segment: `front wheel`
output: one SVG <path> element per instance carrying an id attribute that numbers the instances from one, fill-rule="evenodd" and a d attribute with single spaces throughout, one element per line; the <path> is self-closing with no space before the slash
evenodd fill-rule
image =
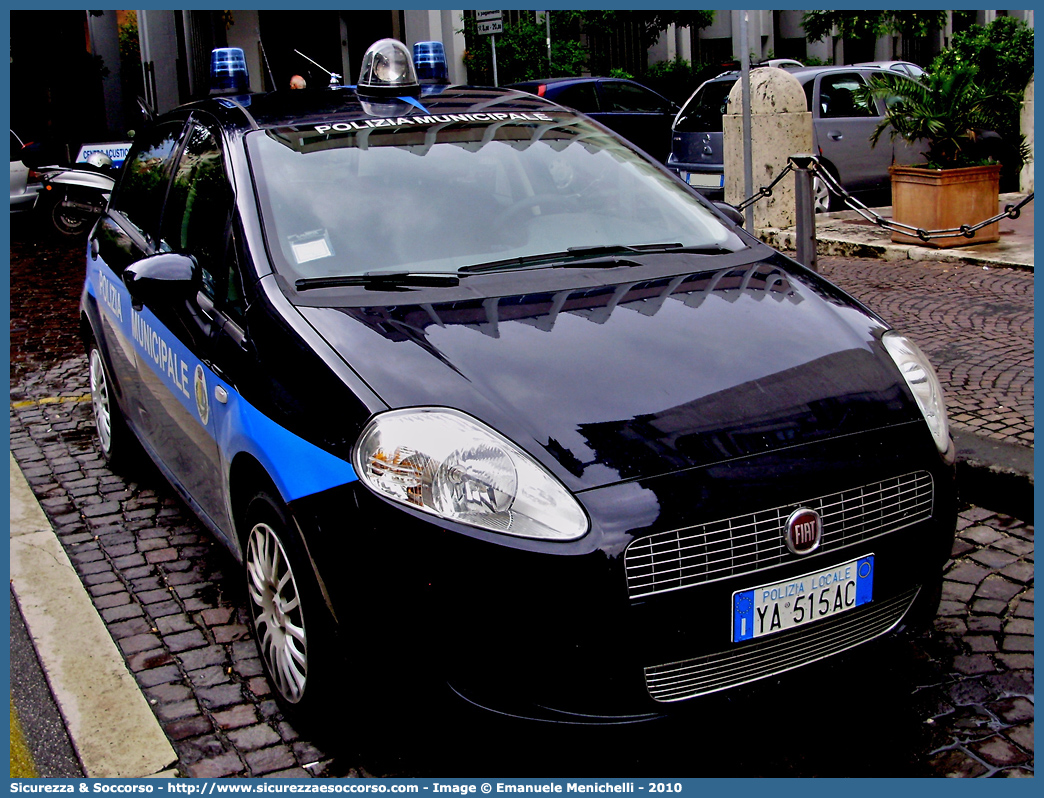
<path id="1" fill-rule="evenodd" d="M 126 424 L 113 394 L 111 385 L 101 352 L 97 344 L 92 341 L 89 348 L 89 380 L 93 413 L 100 451 L 107 462 L 113 466 L 130 459 L 133 448 L 132 434 Z"/>
<path id="2" fill-rule="evenodd" d="M 813 204 L 815 213 L 824 213 L 833 210 L 836 205 L 835 199 L 826 182 L 818 175 L 813 176 Z"/>
<path id="3" fill-rule="evenodd" d="M 279 704 L 287 715 L 308 724 L 314 724 L 327 714 L 336 692 L 333 676 L 338 670 L 333 620 L 323 598 L 303 542 L 289 521 L 283 504 L 263 489 L 249 503 L 245 514 L 246 534 L 245 557 L 248 602 L 253 630 L 263 664 Z"/>

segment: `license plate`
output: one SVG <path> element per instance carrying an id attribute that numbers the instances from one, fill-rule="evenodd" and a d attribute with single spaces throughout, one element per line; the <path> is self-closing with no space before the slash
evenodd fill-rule
<path id="1" fill-rule="evenodd" d="M 764 585 L 733 593 L 733 643 L 773 634 L 804 625 L 810 622 L 837 615 L 872 601 L 874 554 L 862 558 L 788 580 Z"/>
<path id="2" fill-rule="evenodd" d="M 684 180 L 691 186 L 709 188 L 723 188 L 723 174 L 714 174 L 700 173 L 682 172 L 681 174 Z"/>

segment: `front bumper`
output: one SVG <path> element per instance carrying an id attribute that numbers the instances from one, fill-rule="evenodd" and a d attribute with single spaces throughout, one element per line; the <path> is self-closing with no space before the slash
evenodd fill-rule
<path id="1" fill-rule="evenodd" d="M 307 512 L 323 552 L 317 559 L 340 622 L 364 620 L 386 662 L 380 670 L 389 673 L 397 663 L 414 672 L 441 673 L 466 700 L 507 714 L 545 719 L 611 723 L 648 719 L 681 701 L 790 671 L 934 615 L 938 581 L 952 545 L 956 514 L 953 469 L 938 456 L 922 424 L 904 426 L 731 461 L 699 469 L 595 489 L 579 495 L 594 522 L 591 533 L 578 544 L 560 546 L 524 541 L 497 542 L 489 536 L 440 527 L 382 502 L 359 485 L 344 489 L 335 512 L 328 495 L 294 507 L 299 518 Z M 732 593 L 827 568 L 873 553 L 875 560 L 874 597 L 869 605 L 780 633 L 740 643 L 731 642 Z M 843 494 L 850 502 L 832 519 L 825 513 L 823 546 L 805 558 L 780 549 L 780 533 L 769 524 L 755 536 L 765 539 L 755 558 L 745 549 L 732 557 L 726 569 L 704 571 L 674 564 L 671 577 L 650 588 L 648 573 L 669 566 L 635 567 L 636 553 L 651 540 L 682 539 L 681 548 L 702 532 L 727 546 L 736 536 L 715 531 L 723 521 L 758 517 Z M 921 498 L 904 507 L 886 498 L 910 490 L 906 476 L 916 474 Z M 357 580 L 337 577 L 345 563 L 360 563 Z M 873 519 L 855 521 L 859 496 Z"/>

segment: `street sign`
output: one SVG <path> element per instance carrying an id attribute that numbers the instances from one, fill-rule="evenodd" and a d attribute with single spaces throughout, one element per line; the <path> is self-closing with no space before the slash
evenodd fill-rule
<path id="1" fill-rule="evenodd" d="M 481 35 L 498 34 L 503 32 L 502 12 L 498 10 L 476 11 L 475 16 L 477 27 L 477 33 Z"/>
<path id="2" fill-rule="evenodd" d="M 503 32 L 502 12 L 498 10 L 488 10 L 486 11 L 476 11 L 475 15 L 478 34 L 482 35 L 499 34 Z M 493 74 L 493 85 L 497 87 L 498 83 L 496 51 L 496 37 L 490 39 Z"/>

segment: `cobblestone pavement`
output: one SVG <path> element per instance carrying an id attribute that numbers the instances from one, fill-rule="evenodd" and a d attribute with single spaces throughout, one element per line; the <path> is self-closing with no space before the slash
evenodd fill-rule
<path id="1" fill-rule="evenodd" d="M 770 681 L 744 695 L 715 698 L 663 723 L 622 730 L 533 729 L 468 715 L 465 709 L 420 711 L 336 744 L 321 745 L 297 732 L 276 708 L 248 630 L 239 568 L 196 522 L 154 469 L 142 465 L 129 473 L 112 473 L 95 450 L 85 367 L 74 332 L 82 260 L 75 250 L 40 246 L 17 238 L 12 245 L 12 301 L 11 448 L 89 593 L 178 754 L 178 772 L 193 777 L 250 776 L 284 777 L 509 773 L 513 775 L 632 775 L 637 772 L 700 776 L 818 776 L 1033 775 L 1033 526 L 981 507 L 965 507 L 936 629 L 920 637 L 868 647 L 812 668 L 798 690 Z M 910 305 L 902 301 L 895 281 L 866 263 L 824 263 L 842 285 L 856 275 L 893 302 L 887 307 L 868 297 L 892 321 L 930 303 L 931 283 L 920 285 Z M 788 730 L 796 716 L 825 718 L 815 745 L 794 747 L 775 734 L 752 734 L 752 724 L 766 730 Z M 1022 383 L 1013 378 L 992 388 L 1000 405 L 1025 408 L 1027 397 L 1008 399 L 1003 387 Z M 941 317 L 960 329 L 961 307 L 957 291 L 944 297 L 953 307 Z M 959 339 L 975 352 L 989 345 L 973 341 L 977 328 L 970 324 Z M 922 335 L 932 329 L 905 327 L 931 352 L 936 340 Z M 1015 376 L 1021 361 L 1008 365 L 1001 350 L 991 360 Z M 841 734 L 831 723 L 852 724 L 860 734 Z"/>
<path id="2" fill-rule="evenodd" d="M 957 263 L 918 261 L 885 262 L 876 259 L 820 258 L 819 272 L 872 308 L 888 322 L 910 336 L 929 356 L 945 387 L 950 420 L 954 426 L 1003 442 L 1034 446 L 1034 273 Z"/>

